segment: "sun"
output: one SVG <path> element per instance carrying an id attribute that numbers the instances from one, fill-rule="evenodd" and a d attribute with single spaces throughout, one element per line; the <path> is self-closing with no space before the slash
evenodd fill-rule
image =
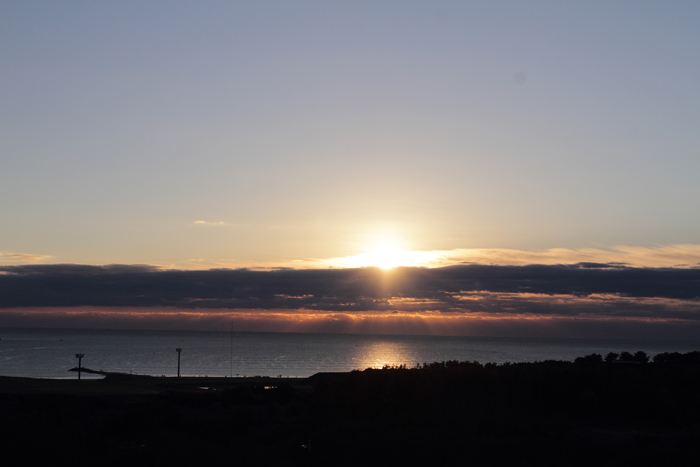
<path id="1" fill-rule="evenodd" d="M 421 251 L 409 251 L 391 246 L 383 246 L 375 248 L 370 251 L 356 255 L 339 258 L 332 258 L 324 261 L 324 263 L 332 267 L 350 268 L 367 267 L 377 267 L 382 269 L 389 270 L 398 267 L 429 267 L 434 266 L 439 259 L 439 252 Z"/>
<path id="2" fill-rule="evenodd" d="M 329 267 L 352 268 L 375 267 L 387 270 L 399 267 L 430 267 L 435 261 L 435 253 L 427 251 L 411 251 L 408 244 L 400 236 L 389 234 L 375 234 L 366 236 L 364 240 L 357 245 L 361 252 L 355 255 L 343 257 L 338 257 L 320 260 Z"/>
<path id="3" fill-rule="evenodd" d="M 347 267 L 376 267 L 384 269 L 390 269 L 401 266 L 407 266 L 412 265 L 413 259 L 410 252 L 405 249 L 405 243 L 399 238 L 392 235 L 375 235 L 370 237 L 365 245 L 365 252 L 356 255 L 343 258 L 339 260 Z"/>
<path id="4" fill-rule="evenodd" d="M 353 258 L 359 267 L 378 267 L 384 269 L 391 269 L 400 266 L 407 266 L 411 262 L 408 253 L 400 250 L 389 247 L 384 247 L 373 251 L 358 255 Z"/>

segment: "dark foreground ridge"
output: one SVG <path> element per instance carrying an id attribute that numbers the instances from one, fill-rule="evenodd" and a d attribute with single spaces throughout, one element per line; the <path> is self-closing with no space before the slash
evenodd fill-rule
<path id="1" fill-rule="evenodd" d="M 168 378 L 105 373 L 102 380 L 47 380 L 0 377 L 0 441 L 4 458 L 23 458 L 25 464 L 62 461 L 79 465 L 197 465 L 211 462 L 241 465 L 583 465 L 696 465 L 700 448 L 700 352 L 658 355 L 650 363 L 644 352 L 585 356 L 573 362 L 551 361 L 501 365 L 451 361 L 410 368 L 400 367 L 317 375 L 307 378 Z"/>

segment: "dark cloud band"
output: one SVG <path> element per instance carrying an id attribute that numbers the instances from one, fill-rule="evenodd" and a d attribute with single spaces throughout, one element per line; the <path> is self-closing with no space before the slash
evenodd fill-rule
<path id="1" fill-rule="evenodd" d="M 661 316 L 669 307 L 659 303 L 665 299 L 687 304 L 678 314 L 697 313 L 700 295 L 700 269 L 675 269 L 631 268 L 607 264 L 582 263 L 575 265 L 488 266 L 468 265 L 432 269 L 422 268 L 399 268 L 389 271 L 374 268 L 307 270 L 208 270 L 204 271 L 164 270 L 149 266 L 131 265 L 88 266 L 82 265 L 33 265 L 0 267 L 0 308 L 101 306 L 116 307 L 153 307 L 249 309 L 300 309 L 338 311 L 400 310 L 471 311 L 573 314 L 598 310 L 604 314 L 614 313 L 610 301 L 597 305 L 582 301 L 577 307 L 564 309 L 546 301 L 529 299 L 532 295 L 563 296 L 573 299 L 595 296 L 613 296 L 627 299 L 618 311 L 631 314 Z M 656 299 L 654 304 L 644 303 L 642 299 Z M 481 296 L 467 296 L 480 291 Z"/>

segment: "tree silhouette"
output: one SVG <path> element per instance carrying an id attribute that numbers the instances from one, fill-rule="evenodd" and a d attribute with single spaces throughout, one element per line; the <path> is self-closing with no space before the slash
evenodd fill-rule
<path id="1" fill-rule="evenodd" d="M 611 363 L 617 361 L 620 355 L 616 353 L 612 352 L 609 352 L 605 357 L 605 359 L 604 359 L 606 363 Z"/>
<path id="2" fill-rule="evenodd" d="M 638 351 L 634 354 L 633 358 L 635 362 L 636 361 L 640 363 L 648 363 L 649 361 L 649 356 L 643 351 Z"/>

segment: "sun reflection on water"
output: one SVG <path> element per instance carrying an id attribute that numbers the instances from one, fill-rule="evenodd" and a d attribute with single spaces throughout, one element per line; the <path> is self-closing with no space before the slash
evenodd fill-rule
<path id="1" fill-rule="evenodd" d="M 398 343 L 388 342 L 381 342 L 359 347 L 356 356 L 352 359 L 356 365 L 356 369 L 363 370 L 369 368 L 381 368 L 385 366 L 391 366 L 406 365 L 411 366 L 415 365 L 414 356 L 412 352 L 407 351 L 406 346 Z"/>

